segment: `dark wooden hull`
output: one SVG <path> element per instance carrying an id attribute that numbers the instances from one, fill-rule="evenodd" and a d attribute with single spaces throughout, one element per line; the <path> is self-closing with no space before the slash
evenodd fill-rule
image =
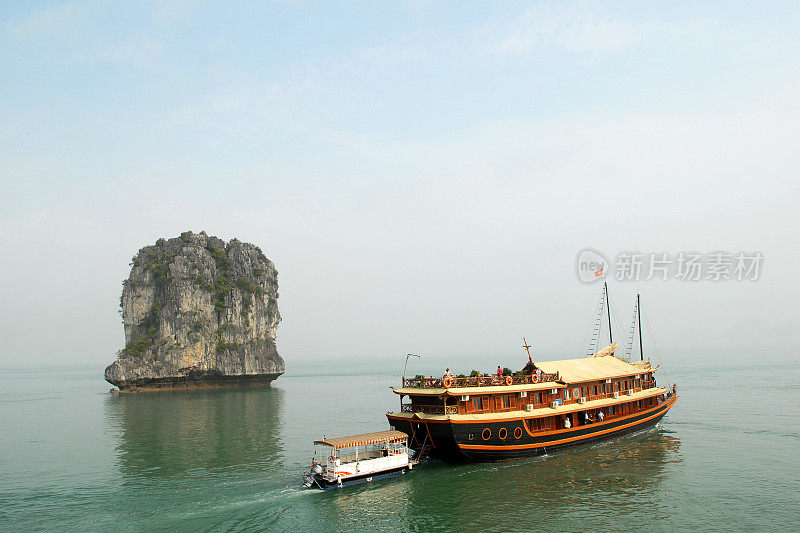
<path id="1" fill-rule="evenodd" d="M 417 451 L 426 443 L 431 445 L 431 456 L 449 460 L 474 462 L 502 460 L 540 455 L 573 446 L 610 439 L 653 426 L 659 422 L 677 400 L 677 396 L 673 396 L 658 405 L 642 411 L 613 419 L 567 429 L 532 433 L 526 428 L 525 417 L 497 420 L 458 422 L 447 420 L 428 420 L 403 417 L 387 414 L 391 426 L 410 435 L 409 446 Z"/>

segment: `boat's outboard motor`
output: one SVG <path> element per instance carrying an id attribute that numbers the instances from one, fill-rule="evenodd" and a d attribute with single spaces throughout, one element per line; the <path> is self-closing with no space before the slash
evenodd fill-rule
<path id="1" fill-rule="evenodd" d="M 303 484 L 304 488 L 311 488 L 316 482 L 316 478 L 322 475 L 323 469 L 321 465 L 317 463 L 313 463 L 310 470 L 304 474 L 303 479 Z"/>

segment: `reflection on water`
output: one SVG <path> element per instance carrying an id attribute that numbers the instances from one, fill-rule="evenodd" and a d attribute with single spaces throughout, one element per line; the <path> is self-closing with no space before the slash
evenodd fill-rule
<path id="1" fill-rule="evenodd" d="M 321 494 L 299 489 L 301 468 L 307 467 L 304 455 L 318 420 L 328 415 L 325 404 L 313 411 L 302 400 L 307 394 L 305 383 L 285 381 L 284 388 L 219 389 L 107 396 L 104 401 L 107 422 L 115 444 L 115 457 L 122 479 L 117 496 L 107 504 L 106 516 L 120 518 L 146 528 L 154 522 L 184 529 L 208 527 L 210 518 L 221 529 L 271 525 L 281 529 L 344 531 L 372 529 L 393 530 L 475 530 L 498 531 L 540 529 L 578 530 L 605 517 L 619 526 L 645 527 L 654 515 L 668 514 L 663 508 L 664 481 L 675 474 L 671 465 L 681 461 L 680 440 L 661 427 L 592 446 L 584 446 L 547 456 L 499 463 L 451 464 L 433 460 L 403 477 Z M 363 392 L 374 398 L 383 391 Z"/>
<path id="2" fill-rule="evenodd" d="M 796 530 L 800 497 L 796 481 L 800 452 L 797 434 L 798 402 L 790 401 L 800 379 L 794 348 L 789 355 L 759 351 L 757 363 L 749 351 L 732 359 L 729 349 L 716 355 L 719 362 L 677 361 L 676 378 L 683 396 L 658 428 L 603 443 L 555 453 L 551 456 L 502 463 L 455 465 L 435 461 L 398 478 L 325 493 L 299 490 L 300 472 L 308 467 L 312 441 L 324 434 L 358 433 L 386 428 L 385 411 L 396 408 L 396 399 L 387 388 L 392 379 L 378 362 L 338 366 L 339 374 L 308 366 L 313 375 L 282 376 L 271 388 L 184 391 L 112 396 L 98 371 L 0 373 L 0 530 L 229 531 L 471 531 L 702 530 L 727 525 L 743 530 Z M 742 397 L 758 397 L 760 402 L 741 402 Z M 781 405 L 765 415 L 764 405 Z M 479 367 L 468 360 L 464 367 Z"/>
<path id="3" fill-rule="evenodd" d="M 166 477 L 197 469 L 212 471 L 235 467 L 240 470 L 248 467 L 265 468 L 265 463 L 272 468 L 280 464 L 283 452 L 280 428 L 284 394 L 282 390 L 266 387 L 256 387 L 109 395 L 105 402 L 105 409 L 111 430 L 118 435 L 116 448 L 120 471 L 126 479 L 155 476 Z"/>
<path id="4" fill-rule="evenodd" d="M 533 528 L 535 524 L 550 524 L 546 529 L 565 527 L 570 516 L 585 528 L 583 520 L 598 514 L 638 513 L 642 511 L 642 505 L 651 505 L 659 499 L 653 496 L 658 492 L 666 461 L 675 461 L 680 443 L 677 438 L 653 430 L 598 445 L 563 451 L 551 456 L 494 464 L 470 465 L 452 470 L 449 464 L 425 486 L 413 486 L 410 511 L 420 519 L 424 517 L 431 521 L 431 491 L 438 492 L 436 499 L 452 509 L 448 523 L 430 523 L 432 527 L 445 526 L 460 529 L 508 529 L 509 524 L 500 517 L 516 517 Z M 410 516 L 412 523 L 417 520 Z"/>
<path id="5" fill-rule="evenodd" d="M 417 530 L 443 529 L 462 530 L 506 531 L 510 529 L 585 529 L 588 520 L 624 514 L 635 523 L 643 526 L 658 509 L 662 499 L 658 495 L 667 465 L 680 460 L 680 440 L 659 428 L 600 444 L 568 450 L 549 456 L 498 463 L 459 465 L 430 461 L 425 466 L 394 482 L 355 489 L 347 494 L 339 490 L 328 499 L 336 511 L 325 517 L 340 527 L 368 528 L 371 520 L 395 515 L 398 529 Z M 354 507 L 369 511 L 356 517 L 347 512 Z"/>

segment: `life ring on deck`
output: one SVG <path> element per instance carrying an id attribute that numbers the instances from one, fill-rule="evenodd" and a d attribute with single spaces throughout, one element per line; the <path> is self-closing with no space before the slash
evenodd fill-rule
<path id="1" fill-rule="evenodd" d="M 452 378 L 448 377 L 446 377 L 445 379 L 444 377 L 443 384 L 444 388 L 449 388 L 453 385 L 453 381 Z"/>
<path id="2" fill-rule="evenodd" d="M 533 383 L 536 383 L 540 380 L 539 379 L 538 375 L 534 374 L 532 374 L 531 379 Z"/>
<path id="3" fill-rule="evenodd" d="M 505 384 L 508 386 L 511 386 L 513 382 L 513 380 L 512 376 L 506 376 L 505 380 Z"/>

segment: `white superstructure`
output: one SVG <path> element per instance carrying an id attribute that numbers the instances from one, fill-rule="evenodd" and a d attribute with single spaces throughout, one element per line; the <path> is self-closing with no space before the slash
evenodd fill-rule
<path id="1" fill-rule="evenodd" d="M 319 462 L 314 461 L 310 470 L 304 477 L 304 486 L 309 487 L 316 484 L 322 488 L 340 487 L 356 481 L 372 481 L 372 477 L 401 472 L 412 468 L 413 464 L 410 460 L 407 444 L 408 436 L 404 433 L 397 431 L 385 431 L 381 432 L 315 441 L 314 445 L 322 445 L 329 448 L 326 459 Z"/>

